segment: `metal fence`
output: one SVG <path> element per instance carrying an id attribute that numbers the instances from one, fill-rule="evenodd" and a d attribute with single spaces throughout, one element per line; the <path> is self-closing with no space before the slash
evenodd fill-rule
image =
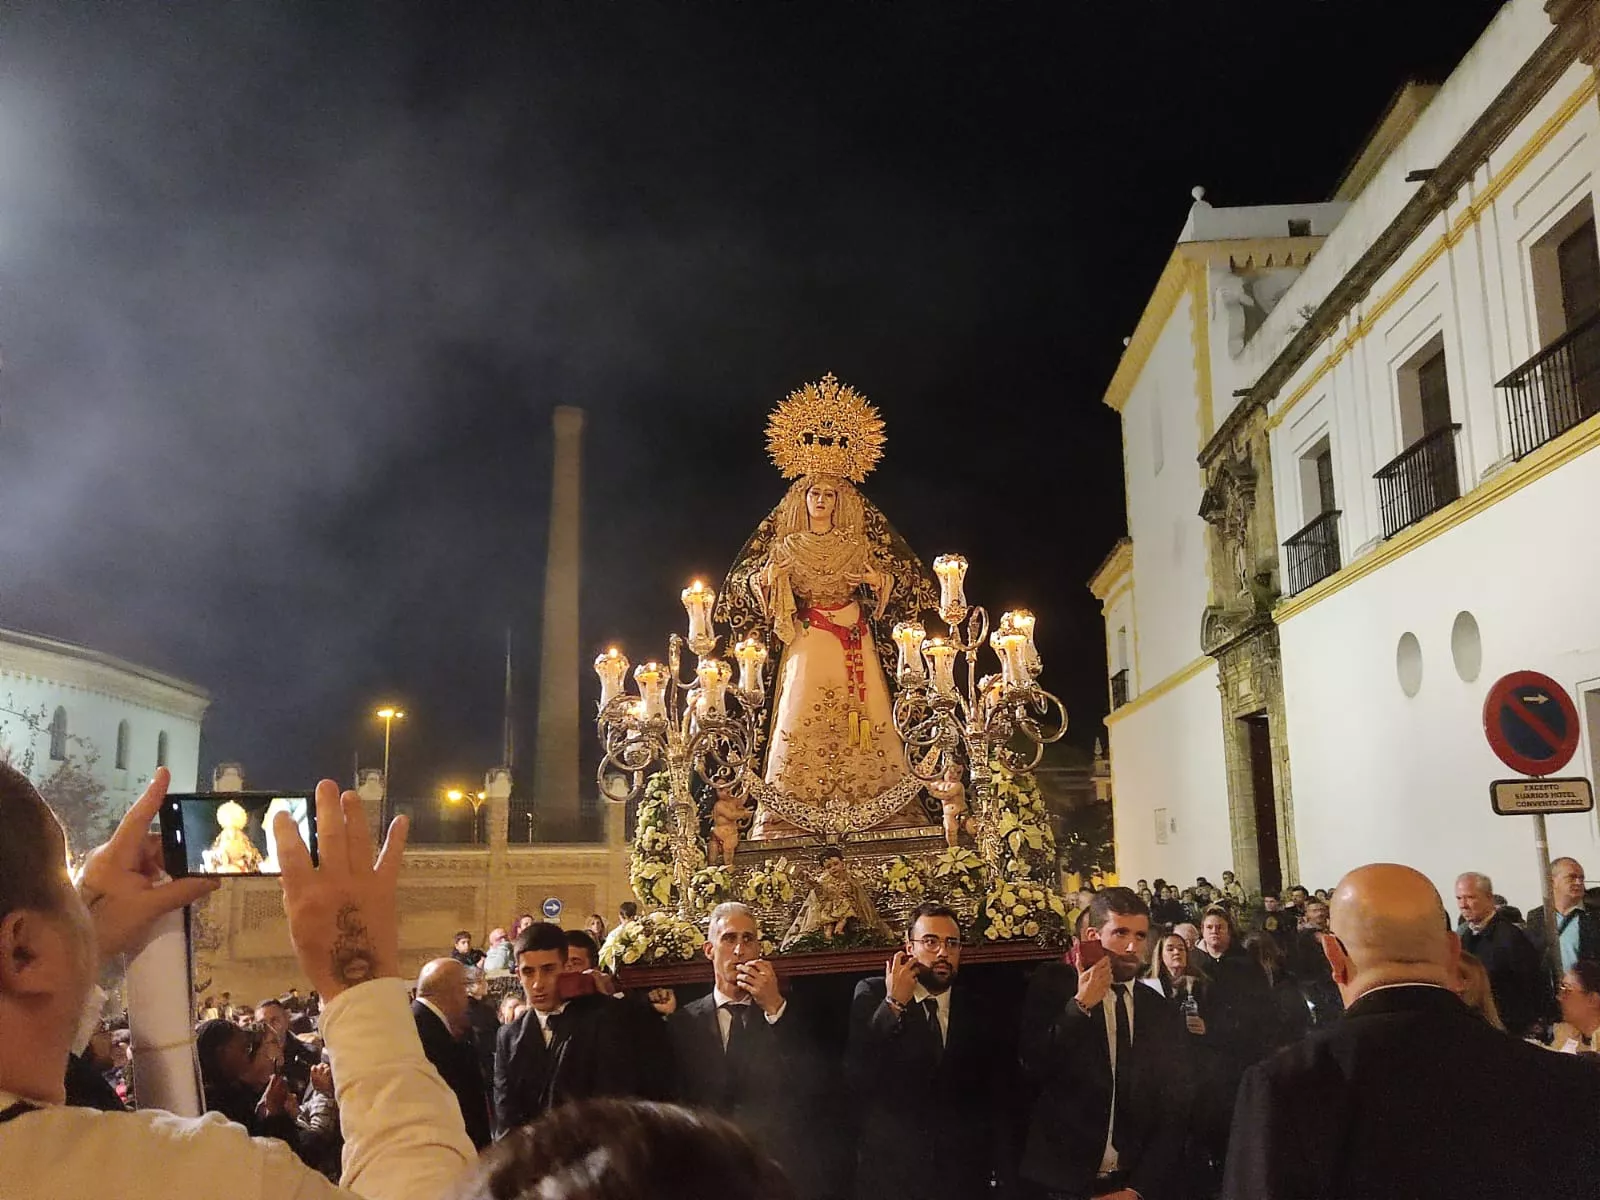
<path id="1" fill-rule="evenodd" d="M 1390 537 L 1460 497 L 1460 486 L 1455 437 L 1462 426 L 1450 423 L 1428 433 L 1376 473 L 1379 506 L 1385 537 Z"/>
<path id="2" fill-rule="evenodd" d="M 1341 514 L 1339 510 L 1330 510 L 1319 515 L 1285 542 L 1288 591 L 1290 595 L 1296 594 L 1339 571 L 1341 564 L 1338 521 Z"/>
<path id="3" fill-rule="evenodd" d="M 1600 314 L 1594 315 L 1565 334 L 1496 385 L 1506 393 L 1506 409 L 1514 456 L 1519 459 L 1600 411 Z"/>

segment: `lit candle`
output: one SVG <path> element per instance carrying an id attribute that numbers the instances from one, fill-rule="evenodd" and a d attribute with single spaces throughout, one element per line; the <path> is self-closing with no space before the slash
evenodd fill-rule
<path id="1" fill-rule="evenodd" d="M 1027 687 L 1033 682 L 1027 666 L 1027 638 L 1012 627 L 1003 626 L 990 636 L 990 643 L 1001 661 L 1003 682 L 1005 687 Z"/>
<path id="2" fill-rule="evenodd" d="M 957 651 L 944 638 L 936 636 L 927 640 L 922 648 L 934 690 L 941 696 L 955 696 L 956 688 L 953 673 L 955 659 Z"/>
<path id="3" fill-rule="evenodd" d="M 635 669 L 634 677 L 640 689 L 641 717 L 647 720 L 663 717 L 665 713 L 665 704 L 664 697 L 668 679 L 666 671 L 658 662 L 648 662 Z"/>
<path id="4" fill-rule="evenodd" d="M 734 656 L 739 665 L 739 689 L 750 697 L 759 705 L 763 699 L 763 677 L 762 672 L 767 656 L 766 648 L 753 637 L 742 640 L 735 646 Z"/>
<path id="5" fill-rule="evenodd" d="M 731 679 L 732 672 L 726 662 L 715 658 L 700 659 L 696 671 L 701 691 L 697 703 L 698 716 L 705 718 L 720 718 L 725 716 L 725 693 Z"/>
<path id="6" fill-rule="evenodd" d="M 920 622 L 912 621 L 895 624 L 892 637 L 898 649 L 897 679 L 904 681 L 916 681 L 925 678 L 922 650 L 926 632 Z"/>
<path id="7" fill-rule="evenodd" d="M 716 591 L 707 588 L 700 580 L 696 580 L 681 592 L 681 598 L 689 620 L 689 646 L 698 653 L 705 653 L 715 641 L 711 617 L 716 598 Z"/>
<path id="8" fill-rule="evenodd" d="M 934 559 L 933 569 L 940 583 L 941 593 L 939 608 L 941 616 L 948 624 L 958 624 L 965 617 L 968 607 L 964 591 L 964 579 L 968 566 L 967 560 L 959 554 L 943 554 Z"/>
<path id="9" fill-rule="evenodd" d="M 626 656 L 613 646 L 594 660 L 594 669 L 602 685 L 600 704 L 602 709 L 624 691 L 627 672 L 630 664 Z"/>
<path id="10" fill-rule="evenodd" d="M 1036 676 L 1040 670 L 1042 665 L 1035 641 L 1036 618 L 1029 610 L 1015 610 L 1011 615 L 1013 629 L 1026 638 L 1026 661 L 1030 674 Z"/>

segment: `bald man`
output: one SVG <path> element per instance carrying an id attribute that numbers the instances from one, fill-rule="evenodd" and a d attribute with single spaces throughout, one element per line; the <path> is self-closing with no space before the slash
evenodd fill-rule
<path id="1" fill-rule="evenodd" d="M 1454 992 L 1461 948 L 1437 892 L 1424 876 L 1405 866 L 1374 863 L 1347 874 L 1331 899 L 1331 933 L 1323 947 L 1347 1014 L 1247 1072 L 1239 1092 L 1222 1194 L 1232 1200 L 1407 1199 L 1595 1196 L 1600 1165 L 1600 1070 L 1567 1056 L 1551 1054 L 1497 1031 L 1466 1008 Z M 1483 1102 L 1493 1106 L 1488 1126 L 1475 1125 L 1471 1115 Z"/>
<path id="2" fill-rule="evenodd" d="M 423 965 L 417 980 L 413 1013 L 424 1052 L 456 1096 L 469 1139 L 481 1151 L 492 1139 L 488 1094 L 478 1056 L 471 1040 L 469 969 L 455 958 L 437 958 Z"/>

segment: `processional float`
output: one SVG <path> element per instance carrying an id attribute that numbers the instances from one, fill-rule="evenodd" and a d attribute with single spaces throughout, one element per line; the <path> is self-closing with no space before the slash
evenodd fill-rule
<path id="1" fill-rule="evenodd" d="M 890 921 L 926 898 L 951 903 L 979 941 L 1063 941 L 1065 908 L 1057 892 L 1053 838 L 1032 769 L 1068 726 L 1063 703 L 1040 686 L 1035 615 L 1009 610 L 992 629 L 988 612 L 965 597 L 966 558 L 940 554 L 930 571 L 858 487 L 882 456 L 883 422 L 861 394 L 830 375 L 791 393 L 771 414 L 767 450 L 790 487 L 750 537 L 717 591 L 696 580 L 681 592 L 689 628 L 668 638 L 665 658 L 632 665 L 620 648 L 608 648 L 593 663 L 602 686 L 596 726 L 603 748 L 598 784 L 607 800 L 638 806 L 629 876 L 644 915 L 615 929 L 602 951 L 610 966 L 672 962 L 699 954 L 705 917 L 716 903 L 736 898 L 756 909 L 784 954 L 888 944 Z M 983 673 L 985 646 L 997 669 Z"/>

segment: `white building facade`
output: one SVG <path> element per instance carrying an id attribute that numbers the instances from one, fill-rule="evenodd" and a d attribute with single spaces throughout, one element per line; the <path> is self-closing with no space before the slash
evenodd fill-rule
<path id="1" fill-rule="evenodd" d="M 1329 885 L 1352 866 L 1379 858 L 1414 864 L 1445 889 L 1460 870 L 1485 870 L 1512 899 L 1531 904 L 1539 887 L 1528 821 L 1491 814 L 1487 784 L 1512 773 L 1492 758 L 1481 729 L 1484 694 L 1497 676 L 1524 667 L 1553 675 L 1577 698 L 1585 730 L 1573 775 L 1600 771 L 1600 540 L 1588 531 L 1600 511 L 1600 267 L 1595 235 L 1595 180 L 1600 171 L 1600 107 L 1593 64 L 1600 32 L 1593 0 L 1510 0 L 1443 86 L 1402 92 L 1329 206 L 1217 210 L 1199 202 L 1106 396 L 1123 418 L 1129 537 L 1090 583 L 1105 608 L 1114 709 L 1109 722 L 1120 871 L 1182 880 L 1232 867 L 1256 886 Z M 1551 818 L 1551 849 L 1600 868 L 1600 826 L 1593 814 Z"/>
<path id="2" fill-rule="evenodd" d="M 159 765 L 171 769 L 175 791 L 195 791 L 199 758 L 201 722 L 210 700 L 206 692 L 193 684 L 81 646 L 34 634 L 0 629 L 0 754 L 17 766 L 25 765 L 35 782 L 43 784 L 66 765 L 84 771 L 103 787 L 106 807 L 116 812 L 125 809 L 146 785 Z"/>

